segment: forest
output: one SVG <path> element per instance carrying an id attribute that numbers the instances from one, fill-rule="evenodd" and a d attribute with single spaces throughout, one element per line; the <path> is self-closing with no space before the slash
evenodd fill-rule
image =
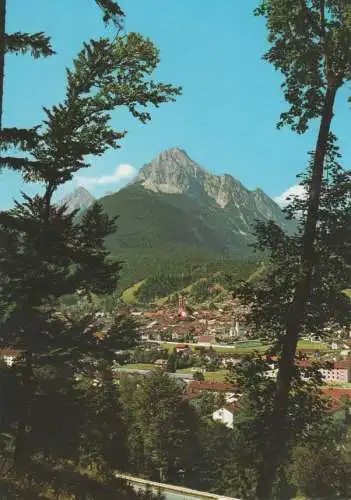
<path id="1" fill-rule="evenodd" d="M 5 499 L 89 500 L 94 499 L 155 499 L 153 492 L 137 493 L 114 475 L 118 471 L 251 500 L 304 498 L 311 499 L 351 498 L 350 401 L 345 399 L 337 418 L 321 395 L 322 376 L 313 366 L 305 377 L 295 362 L 298 340 L 305 334 L 325 335 L 326 328 L 350 328 L 351 302 L 343 290 L 351 288 L 351 172 L 344 167 L 334 124 L 339 112 L 334 99 L 351 80 L 351 6 L 349 0 L 261 0 L 254 14 L 265 21 L 269 44 L 263 58 L 282 75 L 282 92 L 289 110 L 281 112 L 278 128 L 286 127 L 299 136 L 309 132 L 315 141 L 298 180 L 307 196 L 291 197 L 284 213 L 299 226 L 295 234 L 287 234 L 274 222 L 256 221 L 254 249 L 265 263 L 265 272 L 260 274 L 257 260 L 219 262 L 211 256 L 195 266 L 196 252 L 188 258 L 169 260 L 171 252 L 153 256 L 157 269 L 139 290 L 144 302 L 216 272 L 224 273 L 230 291 L 251 310 L 248 321 L 258 338 L 270 336 L 270 349 L 262 355 L 247 356 L 229 372 L 228 379 L 242 394 L 232 430 L 212 421 L 212 410 L 220 403 L 206 394 L 193 401 L 186 398 L 184 388 L 160 370 L 142 379 L 116 378 L 116 356 L 139 346 L 140 338 L 135 319 L 122 313 L 118 295 L 124 268 L 127 274 L 122 288 L 146 278 L 147 261 L 128 265 L 128 255 L 111 256 L 106 242 L 116 231 L 117 218 L 110 218 L 98 202 L 78 218 L 55 203 L 54 194 L 84 168 L 92 166 L 93 159 L 120 148 L 127 133 L 123 123 L 118 128 L 112 127 L 111 113 L 123 110 L 130 119 L 144 125 L 150 123 L 154 109 L 176 101 L 182 94 L 181 87 L 159 81 L 160 51 L 148 37 L 125 29 L 125 12 L 115 0 L 88 0 L 106 25 L 105 36 L 84 42 L 72 64 L 65 72 L 65 87 L 57 104 L 43 108 L 43 122 L 26 129 L 22 123 L 7 127 L 5 82 L 9 56 L 25 54 L 35 58 L 50 58 L 56 53 L 49 33 L 7 32 L 6 9 L 10 2 L 0 0 L 0 169 L 17 173 L 25 186 L 40 182 L 39 192 L 23 191 L 11 208 L 0 211 L 0 349 L 15 352 L 15 362 L 0 365 L 0 496 Z M 109 301 L 112 320 L 106 327 L 99 315 L 101 303 L 96 297 Z M 276 357 L 277 378 L 268 378 L 267 356 Z M 62 297 L 75 299 L 62 308 Z"/>

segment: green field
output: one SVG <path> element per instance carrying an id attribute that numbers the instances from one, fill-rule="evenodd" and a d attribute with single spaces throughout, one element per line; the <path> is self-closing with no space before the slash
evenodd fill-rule
<path id="1" fill-rule="evenodd" d="M 297 349 L 313 349 L 322 351 L 326 351 L 329 350 L 328 344 L 325 342 L 314 342 L 302 340 L 301 340 L 298 342 Z"/>
<path id="2" fill-rule="evenodd" d="M 128 288 L 122 293 L 122 297 L 121 297 L 124 302 L 129 305 L 134 305 L 136 302 L 136 293 L 142 285 L 143 284 L 145 280 L 143 280 L 139 282 Z"/>
<path id="3" fill-rule="evenodd" d="M 226 370 L 217 370 L 219 371 L 211 372 L 207 372 L 204 374 L 206 382 L 207 381 L 212 381 L 221 382 L 225 382 L 228 371 Z"/>
<path id="4" fill-rule="evenodd" d="M 206 381 L 216 381 L 224 382 L 226 378 L 228 371 L 223 369 L 221 369 L 216 371 L 210 372 L 205 372 L 203 373 Z M 179 373 L 194 374 L 195 372 L 190 368 L 183 368 L 185 369 L 181 369 L 177 370 L 177 373 Z"/>
<path id="5" fill-rule="evenodd" d="M 216 351 L 221 353 L 244 354 L 248 354 L 251 352 L 257 351 L 261 353 L 265 352 L 271 345 L 267 343 L 262 343 L 258 341 L 249 341 L 247 342 L 242 342 L 237 344 L 234 348 L 229 346 L 217 346 L 213 347 Z M 327 342 L 312 342 L 303 340 L 298 342 L 298 349 L 312 349 L 322 351 L 328 351 L 329 349 Z M 176 344 L 161 343 L 162 347 L 168 351 L 172 351 L 176 346 Z M 184 344 L 188 345 L 194 352 L 195 350 L 196 344 L 187 344 L 185 341 Z M 183 342 L 179 342 L 179 344 L 183 344 Z"/>
<path id="6" fill-rule="evenodd" d="M 217 346 L 213 347 L 215 351 L 222 353 L 242 354 L 246 354 L 255 351 L 263 352 L 268 349 L 269 345 L 267 344 L 262 344 L 258 342 L 246 342 L 238 345 L 234 347 L 226 346 Z M 168 350 L 168 351 L 172 351 L 176 346 L 176 344 L 161 343 L 162 347 Z M 187 345 L 194 351 L 195 351 L 196 344 L 189 345 L 191 344 L 183 343 Z M 180 341 L 179 344 L 183 344 Z"/>

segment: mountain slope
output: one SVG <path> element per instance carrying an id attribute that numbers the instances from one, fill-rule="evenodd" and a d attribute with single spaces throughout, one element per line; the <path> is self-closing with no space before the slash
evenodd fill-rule
<path id="1" fill-rule="evenodd" d="M 109 236 L 106 242 L 110 252 L 125 261 L 124 270 L 123 286 L 127 286 L 153 274 L 168 262 L 188 262 L 211 261 L 221 258 L 235 258 L 249 256 L 252 252 L 248 245 L 253 242 L 252 225 L 255 219 L 262 220 L 272 219 L 287 231 L 292 231 L 293 225 L 285 219 L 280 207 L 261 190 L 249 191 L 240 182 L 229 175 L 216 176 L 206 171 L 195 162 L 181 149 L 173 148 L 162 153 L 142 168 L 134 181 L 118 192 L 104 197 L 99 200 L 108 215 L 118 216 L 116 233 Z"/>
<path id="2" fill-rule="evenodd" d="M 162 246 L 177 245 L 195 246 L 212 253 L 224 255 L 245 255 L 249 253 L 248 244 L 253 241 L 252 224 L 256 220 L 273 220 L 287 230 L 291 230 L 292 226 L 285 218 L 279 206 L 261 190 L 249 191 L 238 181 L 229 175 L 217 176 L 207 172 L 193 161 L 183 150 L 173 148 L 162 153 L 150 163 L 145 165 L 140 171 L 134 182 L 115 194 L 103 197 L 100 201 L 108 214 L 112 216 L 119 215 L 119 231 L 108 239 L 109 249 L 113 252 L 120 248 L 158 248 Z"/>

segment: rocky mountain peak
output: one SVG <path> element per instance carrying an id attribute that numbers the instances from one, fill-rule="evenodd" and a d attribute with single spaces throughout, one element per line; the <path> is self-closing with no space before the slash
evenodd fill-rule
<path id="1" fill-rule="evenodd" d="M 195 190 L 198 191 L 199 185 L 205 175 L 205 171 L 189 157 L 185 151 L 179 148 L 171 148 L 162 152 L 153 160 L 142 167 L 135 181 L 140 183 L 146 188 L 152 191 L 167 193 L 183 193 Z"/>
<path id="2" fill-rule="evenodd" d="M 230 201 L 234 195 L 246 196 L 248 192 L 244 186 L 238 181 L 228 174 L 220 175 L 214 175 L 207 171 L 190 158 L 188 154 L 182 149 L 178 148 L 171 148 L 161 153 L 153 160 L 142 168 L 136 178 L 135 182 L 141 183 L 145 188 L 155 192 L 170 193 L 183 193 L 196 198 L 202 198 L 206 195 L 215 200 L 218 206 L 224 208 Z"/>
<path id="3" fill-rule="evenodd" d="M 59 204 L 61 207 L 64 203 L 67 207 L 67 214 L 75 210 L 80 210 L 89 208 L 96 200 L 92 194 L 85 188 L 81 186 L 79 186 L 70 194 L 61 200 Z"/>

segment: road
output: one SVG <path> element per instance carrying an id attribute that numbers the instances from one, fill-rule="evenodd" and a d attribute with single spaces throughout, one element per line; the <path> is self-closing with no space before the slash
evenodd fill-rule
<path id="1" fill-rule="evenodd" d="M 116 473 L 116 476 L 126 480 L 136 491 L 144 490 L 149 486 L 156 494 L 159 490 L 163 494 L 166 500 L 237 500 L 239 499 L 230 498 L 206 492 L 201 492 L 193 490 L 180 486 L 171 485 L 162 483 L 158 483 L 124 474 Z"/>

